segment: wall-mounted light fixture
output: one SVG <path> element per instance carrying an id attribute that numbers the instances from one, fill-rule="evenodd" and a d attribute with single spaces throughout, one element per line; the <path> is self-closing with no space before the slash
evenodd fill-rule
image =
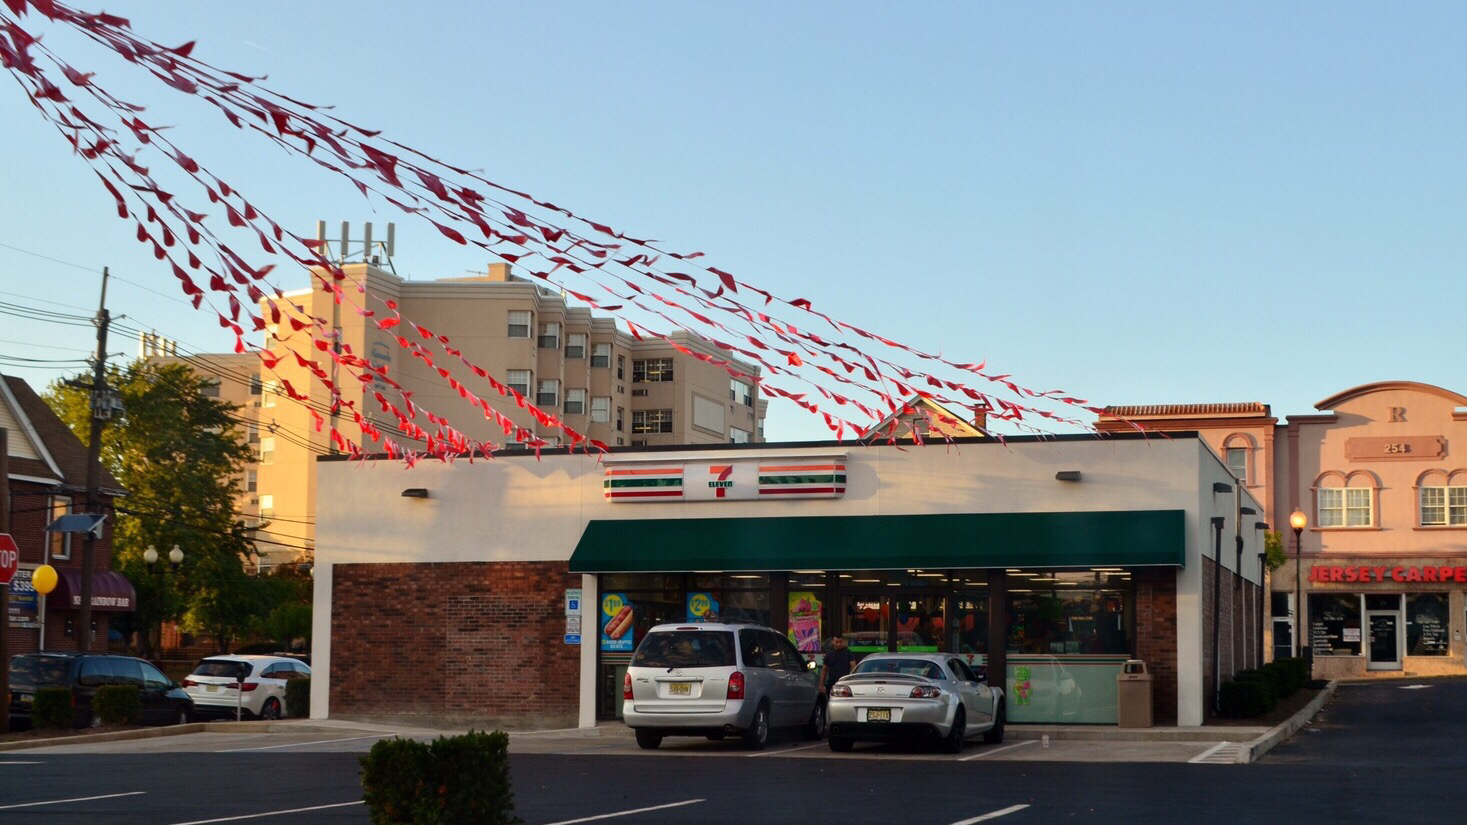
<path id="1" fill-rule="evenodd" d="M 1081 471 L 1073 470 L 1068 471 L 1058 471 L 1055 476 L 1055 480 L 1066 482 L 1077 482 L 1081 481 Z"/>
<path id="2" fill-rule="evenodd" d="M 1234 491 L 1230 484 L 1223 482 L 1214 482 L 1212 486 L 1212 491 L 1215 493 L 1228 493 Z"/>
<path id="3" fill-rule="evenodd" d="M 402 491 L 401 496 L 403 497 L 420 498 L 424 499 L 429 498 L 429 492 L 427 488 L 409 488 Z"/>

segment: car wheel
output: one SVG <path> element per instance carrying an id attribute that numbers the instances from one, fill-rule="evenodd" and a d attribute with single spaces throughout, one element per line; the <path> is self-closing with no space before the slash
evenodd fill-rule
<path id="1" fill-rule="evenodd" d="M 282 714 L 282 710 L 281 705 L 278 699 L 274 697 L 270 697 L 266 701 L 261 710 L 260 715 L 261 719 L 270 721 L 279 720 Z"/>
<path id="2" fill-rule="evenodd" d="M 805 734 L 807 739 L 817 741 L 825 736 L 827 725 L 827 709 L 825 703 L 817 701 L 812 713 L 811 718 L 806 727 Z"/>
<path id="3" fill-rule="evenodd" d="M 960 753 L 963 749 L 965 742 L 966 729 L 965 710 L 960 707 L 957 711 L 948 736 L 941 742 L 941 750 L 946 753 Z"/>
<path id="4" fill-rule="evenodd" d="M 749 749 L 760 750 L 767 746 L 770 731 L 769 726 L 769 713 L 767 705 L 761 703 L 756 710 L 754 717 L 750 726 L 743 734 L 744 743 Z"/>
<path id="5" fill-rule="evenodd" d="M 828 740 L 828 744 L 831 751 L 843 753 L 852 751 L 853 746 L 853 741 L 847 738 L 835 736 L 830 736 Z"/>
<path id="6" fill-rule="evenodd" d="M 635 736 L 638 746 L 643 749 L 657 749 L 660 745 L 663 738 L 662 734 L 649 729 L 639 728 L 635 730 Z"/>
<path id="7" fill-rule="evenodd" d="M 174 724 L 181 725 L 190 723 L 190 715 L 188 709 L 180 706 L 175 715 Z"/>
<path id="8" fill-rule="evenodd" d="M 1005 731 L 1005 718 L 1004 703 L 1000 701 L 995 713 L 995 720 L 993 726 L 983 734 L 983 740 L 985 744 L 999 744 L 1003 742 Z"/>
<path id="9" fill-rule="evenodd" d="M 88 724 L 89 728 L 98 728 L 102 726 L 102 721 L 99 715 L 95 712 L 91 712 L 89 717 Z"/>

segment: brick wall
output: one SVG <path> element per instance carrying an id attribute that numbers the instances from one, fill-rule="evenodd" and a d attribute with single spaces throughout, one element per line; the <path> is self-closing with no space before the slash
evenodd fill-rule
<path id="1" fill-rule="evenodd" d="M 1218 612 L 1220 619 L 1218 634 L 1219 663 L 1224 682 L 1237 672 L 1261 666 L 1261 661 L 1257 657 L 1258 600 L 1262 593 L 1257 585 L 1244 581 L 1239 586 L 1239 576 L 1224 567 L 1221 572 L 1221 600 L 1214 610 L 1214 579 L 1219 567 L 1210 559 L 1202 558 L 1203 583 L 1202 599 L 1203 609 L 1203 705 L 1208 716 L 1212 715 L 1214 680 L 1213 655 L 1213 615 Z"/>
<path id="2" fill-rule="evenodd" d="M 1140 568 L 1135 571 L 1136 597 L 1137 657 L 1145 661 L 1153 680 L 1153 722 L 1157 725 L 1176 725 L 1178 711 L 1177 698 L 1178 676 L 1176 571 L 1170 568 Z"/>
<path id="3" fill-rule="evenodd" d="M 331 716 L 345 718 L 396 719 L 406 723 L 519 728 L 571 727 L 578 721 L 580 647 L 564 644 L 564 589 L 581 586 L 581 576 L 567 573 L 567 562 L 341 564 L 333 567 L 331 638 Z"/>

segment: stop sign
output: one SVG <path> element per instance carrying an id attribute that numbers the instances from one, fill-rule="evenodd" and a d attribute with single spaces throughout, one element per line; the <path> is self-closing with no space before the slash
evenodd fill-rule
<path id="1" fill-rule="evenodd" d="M 8 585 L 17 571 L 19 558 L 19 549 L 10 534 L 0 533 L 0 585 Z"/>

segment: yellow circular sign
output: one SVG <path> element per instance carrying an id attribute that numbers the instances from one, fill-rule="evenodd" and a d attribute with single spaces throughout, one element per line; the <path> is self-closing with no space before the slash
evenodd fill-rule
<path id="1" fill-rule="evenodd" d="M 711 607 L 710 600 L 707 594 L 694 594 L 689 601 L 689 609 L 692 615 L 696 617 L 703 617 L 707 615 Z"/>
<path id="2" fill-rule="evenodd" d="M 606 594 L 602 600 L 602 610 L 605 615 L 609 617 L 613 616 L 620 612 L 625 605 L 624 601 L 619 594 Z"/>
<path id="3" fill-rule="evenodd" d="M 58 582 L 58 576 L 56 570 L 48 564 L 37 568 L 32 572 L 31 585 L 39 595 L 46 595 L 54 590 Z"/>

